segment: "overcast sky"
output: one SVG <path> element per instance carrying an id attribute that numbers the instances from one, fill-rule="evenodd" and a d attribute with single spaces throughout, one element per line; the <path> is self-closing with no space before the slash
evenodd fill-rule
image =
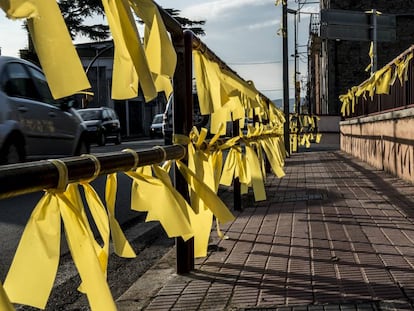
<path id="1" fill-rule="evenodd" d="M 205 26 L 206 36 L 200 37 L 202 41 L 245 80 L 252 80 L 258 90 L 271 99 L 282 98 L 282 36 L 276 35 L 281 25 L 281 6 L 275 6 L 275 0 L 157 0 L 158 4 L 165 8 L 173 8 L 181 10 L 181 15 L 196 20 L 206 20 Z M 27 43 L 26 34 L 22 27 L 22 21 L 8 20 L 5 16 L 4 12 L 0 10 L 0 46 L 2 55 L 18 56 L 18 50 L 26 47 Z M 306 63 L 306 47 L 309 31 L 309 12 L 318 12 L 318 4 L 303 5 L 298 31 L 298 51 L 301 55 L 298 64 L 301 79 L 306 79 L 307 70 Z M 289 40 L 289 55 L 293 53 L 294 38 L 293 21 L 293 15 L 289 14 L 288 24 Z M 294 58 L 290 57 L 290 73 L 289 85 L 293 88 L 293 76 Z M 298 9 L 298 4 L 293 0 L 288 0 L 288 7 L 294 10 Z"/>

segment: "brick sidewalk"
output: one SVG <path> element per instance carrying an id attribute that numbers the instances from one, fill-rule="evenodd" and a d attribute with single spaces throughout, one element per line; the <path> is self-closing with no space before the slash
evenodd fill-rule
<path id="1" fill-rule="evenodd" d="M 196 270 L 186 276 L 170 275 L 165 278 L 161 289 L 152 295 L 143 309 L 148 310 L 413 310 L 410 302 L 414 300 L 414 186 L 371 167 L 339 151 L 295 153 L 286 163 L 286 177 L 279 179 L 270 174 L 266 182 L 267 201 L 254 203 L 250 194 L 244 201 L 246 206 L 241 213 L 235 212 L 236 220 L 223 228 L 229 238 L 218 243 L 218 250 L 211 252 L 208 257 L 196 262 Z M 221 196 L 228 206 L 232 206 L 232 193 L 229 189 L 222 192 Z M 119 310 L 138 310 L 133 308 Z"/>

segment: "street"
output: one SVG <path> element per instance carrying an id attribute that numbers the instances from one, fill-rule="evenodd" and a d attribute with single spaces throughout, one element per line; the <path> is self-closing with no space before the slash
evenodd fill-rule
<path id="1" fill-rule="evenodd" d="M 101 153 L 117 151 L 121 151 L 124 149 L 129 148 L 135 150 L 143 150 L 152 148 L 153 146 L 160 145 L 164 145 L 164 140 L 162 139 L 146 139 L 142 140 L 143 139 L 139 140 L 123 141 L 120 145 L 116 145 L 112 143 L 108 143 L 104 146 L 97 146 L 96 144 L 92 144 L 91 147 L 91 153 Z"/>

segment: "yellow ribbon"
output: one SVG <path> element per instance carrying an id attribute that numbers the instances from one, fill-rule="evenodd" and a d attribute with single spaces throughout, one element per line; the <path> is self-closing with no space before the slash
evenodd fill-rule
<path id="1" fill-rule="evenodd" d="M 149 67 L 154 77 L 154 81 L 158 91 L 164 91 L 168 99 L 172 91 L 172 85 L 171 80 L 174 74 L 177 60 L 177 56 L 157 7 L 152 0 L 132 0 L 130 3 L 135 12 L 145 23 L 145 53 L 147 57 Z"/>
<path id="2" fill-rule="evenodd" d="M 251 177 L 251 181 L 253 189 L 255 201 L 259 201 L 266 200 L 266 193 L 264 185 L 263 171 L 262 171 L 259 159 L 254 149 L 250 146 L 246 145 L 246 154 L 247 164 L 250 169 Z"/>
<path id="3" fill-rule="evenodd" d="M 286 152 L 282 143 L 281 142 L 280 138 L 276 137 L 274 138 L 270 138 L 260 139 L 260 143 L 265 153 L 275 175 L 280 178 L 286 175 L 283 170 L 284 162 L 284 157 L 285 159 L 284 153 Z"/>
<path id="4" fill-rule="evenodd" d="M 82 280 L 82 288 L 87 295 L 92 310 L 116 310 L 115 304 L 106 281 L 106 262 L 107 255 L 104 251 L 95 240 L 89 225 L 77 185 L 66 185 L 68 178 L 67 167 L 61 160 L 51 160 L 59 172 L 59 178 L 57 189 L 47 191 L 33 211 L 25 228 L 5 281 L 4 287 L 10 298 L 14 302 L 32 306 L 43 309 L 46 305 L 56 275 L 60 254 L 61 217 L 64 223 L 66 237 L 71 254 Z M 97 225 L 101 231 L 104 226 L 99 221 L 104 221 L 105 216 L 100 215 L 102 208 L 95 205 L 99 205 L 98 200 L 92 192 L 87 197 L 93 211 L 94 217 L 98 221 Z"/>
<path id="5" fill-rule="evenodd" d="M 145 53 L 141 43 L 137 27 L 128 1 L 124 0 L 115 1 L 109 0 L 102 0 L 105 11 L 114 41 L 115 49 L 113 75 L 112 94 L 112 98 L 117 99 L 128 99 L 138 96 L 138 85 L 141 86 L 146 102 L 154 99 L 157 95 L 156 89 Z"/>
<path id="6" fill-rule="evenodd" d="M 75 49 L 60 10 L 56 1 L 24 0 L 4 1 L 0 1 L 0 6 L 7 14 L 9 18 L 27 18 L 27 25 L 42 68 L 47 78 L 49 87 L 54 98 L 60 98 L 68 96 L 91 87 L 84 71 L 80 60 Z"/>
<path id="7" fill-rule="evenodd" d="M 176 166 L 181 167 L 180 171 L 187 180 L 192 180 L 194 173 L 197 177 L 198 181 L 193 181 L 193 186 L 189 184 L 191 204 L 195 214 L 190 217 L 192 226 L 194 231 L 194 253 L 195 257 L 206 257 L 208 245 L 213 219 L 214 213 L 206 203 L 202 197 L 204 192 L 208 192 L 207 196 L 216 196 L 219 185 L 219 180 L 221 175 L 222 163 L 222 151 L 218 149 L 211 153 L 211 149 L 219 137 L 217 133 L 209 142 L 206 149 L 202 150 L 200 148 L 205 142 L 207 135 L 207 130 L 203 127 L 200 132 L 194 127 L 190 134 L 191 141 L 195 144 L 188 144 L 188 169 L 181 162 Z M 217 220 L 216 228 L 219 237 L 223 239 L 227 237 L 220 231 L 219 220 Z M 207 186 L 211 191 L 206 190 Z M 209 198 L 210 201 L 215 199 Z"/>
<path id="8" fill-rule="evenodd" d="M 115 304 L 106 281 L 105 274 L 102 269 L 101 263 L 97 257 L 96 242 L 91 234 L 89 224 L 85 222 L 82 207 L 73 205 L 73 199 L 78 196 L 77 185 L 69 185 L 65 193 L 46 192 L 35 208 L 26 226 L 4 284 L 4 288 L 13 302 L 32 306 L 43 309 L 46 305 L 55 278 L 59 260 L 60 244 L 60 216 L 63 220 L 68 244 L 74 261 L 82 280 L 82 288 L 86 293 L 92 310 L 116 310 Z"/>
<path id="9" fill-rule="evenodd" d="M 129 258 L 133 258 L 137 256 L 127 240 L 118 222 L 115 217 L 115 206 L 117 187 L 117 177 L 116 173 L 107 175 L 106 190 L 105 195 L 108 213 L 110 229 L 115 253 L 119 256 Z"/>
<path id="10" fill-rule="evenodd" d="M 209 208 L 220 222 L 223 223 L 234 220 L 234 217 L 231 213 L 226 206 L 215 193 L 215 192 L 199 179 L 195 172 L 193 172 L 185 165 L 180 161 L 176 161 L 177 166 L 191 188 L 193 190 L 200 196 L 200 198 L 204 203 L 207 208 Z"/>
<path id="11" fill-rule="evenodd" d="M 10 301 L 0 281 L 0 309 L 6 311 L 13 311 L 15 310 Z"/>
<path id="12" fill-rule="evenodd" d="M 153 166 L 157 176 L 153 177 L 151 171 L 151 167 L 139 168 L 135 172 L 131 171 L 125 173 L 133 179 L 133 185 L 131 193 L 131 209 L 148 213 L 145 221 L 159 221 L 169 237 L 182 237 L 185 241 L 193 236 L 193 231 L 189 222 L 188 210 L 191 209 L 185 200 L 174 188 L 170 180 L 167 172 L 157 166 Z"/>
<path id="13" fill-rule="evenodd" d="M 35 0 L 13 0 L 15 1 L 7 0 L 0 0 L 0 6 L 6 13 L 8 18 L 14 19 L 23 18 L 29 18 L 38 17 L 38 10 L 36 5 Z"/>

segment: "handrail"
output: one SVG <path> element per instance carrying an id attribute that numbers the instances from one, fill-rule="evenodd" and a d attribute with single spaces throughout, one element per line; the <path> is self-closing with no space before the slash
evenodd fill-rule
<path id="1" fill-rule="evenodd" d="M 403 80 L 401 84 L 395 84 L 397 74 L 400 79 L 402 79 L 401 75 L 403 71 L 408 70 L 408 79 L 412 79 L 412 74 L 413 66 L 410 56 L 414 50 L 414 44 L 407 49 L 374 73 L 367 79 L 358 85 L 354 86 L 348 90 L 346 94 L 342 94 L 339 98 L 342 103 L 342 113 L 344 117 L 349 118 L 357 117 L 365 115 L 370 115 L 374 113 L 380 113 L 386 110 L 393 109 L 402 106 L 406 106 L 412 104 L 413 98 L 413 90 L 410 84 L 405 84 Z M 369 96 L 365 95 L 369 92 Z"/>
<path id="2" fill-rule="evenodd" d="M 44 189 L 52 189 L 57 187 L 59 179 L 59 171 L 53 163 L 47 160 L 40 161 L 14 164 L 0 166 L 0 198 L 3 199 L 34 192 L 41 191 Z M 137 164 L 135 157 L 131 151 L 114 152 L 98 154 L 93 155 L 99 160 L 100 166 L 100 171 L 98 176 L 105 175 L 121 171 L 127 171 L 137 167 L 160 163 L 166 160 L 180 159 L 186 156 L 186 148 L 181 145 L 172 145 L 170 146 L 158 146 L 151 149 L 140 151 L 135 151 L 138 159 Z M 66 165 L 68 172 L 68 183 L 77 182 L 81 180 L 87 180 L 95 176 L 95 163 L 90 157 L 71 157 L 59 159 Z"/>
<path id="3" fill-rule="evenodd" d="M 157 4 L 156 4 L 167 30 L 172 36 L 181 37 L 183 36 L 183 30 L 180 23 L 173 17 L 166 12 L 162 7 Z"/>
<path id="4" fill-rule="evenodd" d="M 200 38 L 193 34 L 192 46 L 193 50 L 196 50 L 200 51 L 212 60 L 218 63 L 221 68 L 226 70 L 234 74 L 238 78 L 243 81 L 249 83 L 249 81 L 247 81 L 243 78 L 235 71 L 231 68 L 219 57 L 203 42 Z M 272 101 L 271 100 L 263 94 L 257 90 L 256 90 L 260 97 L 268 103 Z"/>

